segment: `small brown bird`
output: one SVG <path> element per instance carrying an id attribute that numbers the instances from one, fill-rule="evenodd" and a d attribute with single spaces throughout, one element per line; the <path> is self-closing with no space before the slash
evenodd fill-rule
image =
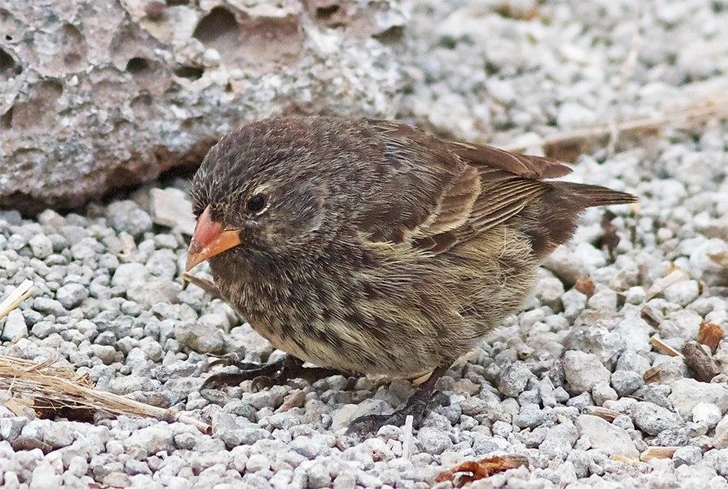
<path id="1" fill-rule="evenodd" d="M 193 181 L 192 194 L 197 223 L 189 250 L 187 270 L 207 259 L 220 293 L 256 331 L 290 356 L 282 361 L 258 367 L 246 363 L 242 375 L 214 376 L 206 384 L 235 382 L 263 375 L 281 380 L 293 376 L 310 378 L 340 372 L 411 377 L 434 372 L 402 409 L 389 416 L 370 416 L 355 420 L 356 430 L 371 431 L 386 423 L 401 423 L 407 414 L 423 415 L 436 383 L 453 362 L 519 306 L 533 284 L 538 262 L 573 235 L 579 214 L 587 207 L 635 202 L 633 195 L 593 185 L 543 180 L 568 175 L 570 168 L 552 159 L 511 153 L 489 146 L 447 141 L 400 123 L 376 120 L 355 120 L 327 117 L 283 117 L 254 122 L 224 136 L 208 153 Z M 301 368 L 304 361 L 324 368 Z"/>

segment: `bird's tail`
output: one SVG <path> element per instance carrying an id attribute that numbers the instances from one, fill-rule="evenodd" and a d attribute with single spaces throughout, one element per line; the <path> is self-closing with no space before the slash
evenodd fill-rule
<path id="1" fill-rule="evenodd" d="M 579 216 L 583 210 L 590 207 L 632 203 L 637 201 L 636 197 L 628 193 L 612 190 L 601 186 L 559 181 L 549 182 L 550 187 L 545 193 L 538 209 L 534 209 L 535 213 L 535 225 L 525 232 L 531 236 L 536 257 L 543 258 L 557 246 L 569 240 L 575 231 Z"/>
<path id="2" fill-rule="evenodd" d="M 567 182 L 550 182 L 555 189 L 557 195 L 563 196 L 564 200 L 570 200 L 583 208 L 610 205 L 625 204 L 637 202 L 637 198 L 634 195 L 624 192 L 612 190 L 608 188 L 596 185 Z"/>

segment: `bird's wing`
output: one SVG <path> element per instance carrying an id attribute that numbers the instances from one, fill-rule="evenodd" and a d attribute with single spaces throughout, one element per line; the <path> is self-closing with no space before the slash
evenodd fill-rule
<path id="1" fill-rule="evenodd" d="M 376 240 L 411 243 L 417 249 L 437 253 L 447 250 L 457 243 L 471 238 L 515 216 L 548 188 L 541 179 L 562 176 L 570 172 L 570 168 L 553 159 L 515 154 L 489 146 L 445 141 L 408 126 L 392 123 L 378 122 L 374 125 L 382 142 L 385 166 L 389 176 L 388 185 L 381 189 L 389 198 L 377 199 L 381 204 L 372 208 L 363 223 L 363 230 Z"/>

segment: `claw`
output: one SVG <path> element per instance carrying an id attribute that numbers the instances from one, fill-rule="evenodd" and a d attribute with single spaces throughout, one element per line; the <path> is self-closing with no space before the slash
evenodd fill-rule
<path id="1" fill-rule="evenodd" d="M 232 353 L 210 363 L 208 367 L 215 365 L 235 365 L 242 371 L 238 373 L 223 373 L 211 375 L 203 384 L 200 390 L 218 388 L 230 385 L 238 385 L 244 381 L 249 380 L 253 381 L 251 389 L 258 391 L 274 385 L 280 385 L 290 379 L 299 378 L 312 382 L 321 378 L 343 373 L 337 370 L 322 368 L 303 368 L 303 362 L 289 355 L 276 361 L 264 365 L 235 361 L 239 354 Z"/>
<path id="2" fill-rule="evenodd" d="M 418 390 L 410 397 L 403 408 L 388 415 L 366 415 L 353 420 L 347 430 L 347 434 L 370 435 L 376 434 L 380 428 L 386 425 L 403 426 L 408 415 L 413 415 L 413 427 L 417 430 L 430 408 L 436 405 L 442 405 L 448 398 L 439 391 L 433 390 L 438 379 L 447 371 L 448 365 L 443 365 L 436 368 L 426 382 L 419 386 Z"/>

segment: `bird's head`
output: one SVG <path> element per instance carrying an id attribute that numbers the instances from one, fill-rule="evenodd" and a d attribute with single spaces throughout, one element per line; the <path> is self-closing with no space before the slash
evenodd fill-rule
<path id="1" fill-rule="evenodd" d="M 335 214 L 346 207 L 332 202 L 331 195 L 337 193 L 333 187 L 346 185 L 349 177 L 339 170 L 336 162 L 322 166 L 320 161 L 332 158 L 320 149 L 315 128 L 301 119 L 293 118 L 289 120 L 263 121 L 248 125 L 223 137 L 207 154 L 193 180 L 191 192 L 197 223 L 188 252 L 187 270 L 206 260 L 210 260 L 213 266 L 218 262 L 223 266 L 242 261 L 259 261 L 264 257 L 294 255 L 312 249 L 336 232 L 336 227 L 341 220 Z"/>

